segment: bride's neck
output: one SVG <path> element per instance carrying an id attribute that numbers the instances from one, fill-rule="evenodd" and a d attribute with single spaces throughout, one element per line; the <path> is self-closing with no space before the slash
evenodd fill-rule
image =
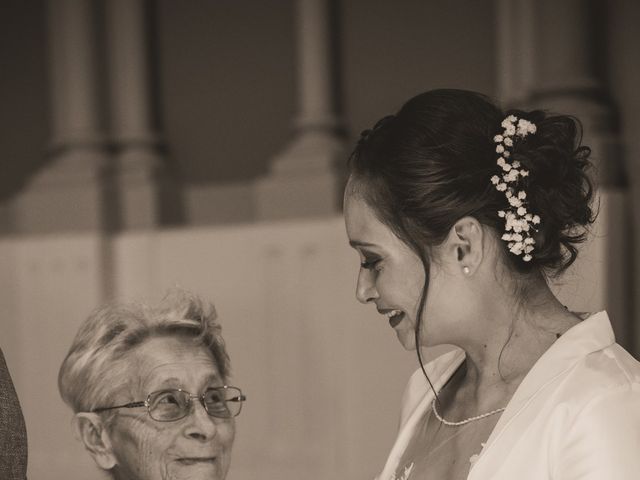
<path id="1" fill-rule="evenodd" d="M 477 396 L 482 396 L 483 392 L 501 390 L 507 393 L 513 391 L 537 361 L 564 332 L 580 321 L 579 317 L 570 312 L 559 302 L 545 283 L 529 291 L 524 299 L 517 304 L 509 307 L 505 298 L 502 308 L 490 307 L 482 320 L 486 327 L 485 337 L 462 347 L 467 353 L 466 368 L 461 383 Z"/>

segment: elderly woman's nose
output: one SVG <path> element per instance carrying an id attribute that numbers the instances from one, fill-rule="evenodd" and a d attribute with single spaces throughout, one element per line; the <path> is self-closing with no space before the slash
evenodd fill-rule
<path id="1" fill-rule="evenodd" d="M 372 280 L 372 272 L 365 269 L 361 269 L 358 275 L 356 290 L 356 297 L 359 302 L 365 304 L 376 299 L 378 295 L 374 282 Z"/>
<path id="2" fill-rule="evenodd" d="M 190 420 L 186 427 L 185 434 L 189 437 L 204 441 L 209 440 L 215 437 L 218 431 L 218 427 L 216 423 L 216 419 L 208 414 L 200 401 L 194 401 L 193 410 L 189 418 Z"/>

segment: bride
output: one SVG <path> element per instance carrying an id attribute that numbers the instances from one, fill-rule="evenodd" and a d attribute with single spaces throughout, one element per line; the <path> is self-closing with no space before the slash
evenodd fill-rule
<path id="1" fill-rule="evenodd" d="M 409 381 L 402 401 L 400 429 L 379 480 L 450 480 L 637 479 L 640 471 L 640 364 L 616 342 L 607 313 L 580 314 L 569 311 L 554 296 L 546 279 L 560 275 L 577 257 L 577 244 L 585 238 L 587 228 L 594 218 L 587 146 L 579 146 L 579 123 L 569 116 L 550 116 L 540 111 L 501 111 L 484 96 L 468 91 L 435 89 L 412 98 L 394 115 L 388 116 L 363 133 L 350 159 L 350 175 L 343 202 L 348 239 L 361 258 L 356 297 L 360 302 L 373 305 L 388 321 L 405 349 L 416 349 L 421 366 Z M 419 347 L 449 344 L 458 347 L 423 366 Z"/>

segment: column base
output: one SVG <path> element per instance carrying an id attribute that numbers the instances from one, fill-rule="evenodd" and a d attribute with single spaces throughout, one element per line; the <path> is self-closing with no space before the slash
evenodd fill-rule
<path id="1" fill-rule="evenodd" d="M 119 204 L 117 211 L 116 228 L 126 230 L 155 228 L 163 223 L 163 199 L 175 190 L 173 179 L 168 177 L 159 154 L 145 146 L 138 148 L 128 148 L 120 152 L 116 157 L 115 168 L 111 173 L 116 194 L 115 198 Z M 179 203 L 172 200 L 164 202 L 170 205 Z"/>
<path id="2" fill-rule="evenodd" d="M 0 204 L 0 235 L 5 235 L 13 233 L 15 229 L 15 226 L 13 202 L 8 198 L 4 203 Z"/>
<path id="3" fill-rule="evenodd" d="M 16 197 L 14 201 L 14 222 L 16 233 L 29 234 L 55 233 L 59 232 L 103 230 L 108 227 L 110 215 L 109 204 L 106 200 L 109 195 L 105 174 L 105 166 L 108 159 L 106 153 L 100 148 L 88 146 L 61 153 L 52 163 L 39 172 Z"/>
<path id="4" fill-rule="evenodd" d="M 328 132 L 307 132 L 296 140 L 279 156 L 274 161 L 272 171 L 265 177 L 258 180 L 255 185 L 256 215 L 258 219 L 277 219 L 333 215 L 340 210 L 345 177 L 338 165 L 346 163 L 346 155 L 341 141 L 334 135 Z"/>
<path id="5" fill-rule="evenodd" d="M 334 174 L 328 172 L 321 174 L 316 174 L 312 176 L 294 174 L 289 176 L 281 175 L 274 177 L 269 177 L 259 180 L 255 187 L 256 215 L 259 220 L 325 216 L 333 215 L 339 211 L 344 182 L 338 180 Z"/>

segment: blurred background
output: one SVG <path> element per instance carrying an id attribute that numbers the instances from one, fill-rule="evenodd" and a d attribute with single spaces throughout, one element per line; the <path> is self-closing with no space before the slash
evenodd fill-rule
<path id="1" fill-rule="evenodd" d="M 553 286 L 572 310 L 609 310 L 619 342 L 636 355 L 640 354 L 640 249 L 638 241 L 640 190 L 640 29 L 640 3 L 633 0 L 213 0 L 4 0 L 0 5 L 0 340 L 22 404 L 29 434 L 29 474 L 31 479 L 103 478 L 72 433 L 71 412 L 58 397 L 56 374 L 79 324 L 95 306 L 110 299 L 159 298 L 172 286 L 190 288 L 215 302 L 232 359 L 234 382 L 246 391 L 249 400 L 239 420 L 230 479 L 371 478 L 381 469 L 394 436 L 402 388 L 416 365 L 414 354 L 403 352 L 384 318 L 354 301 L 358 257 L 348 248 L 339 209 L 346 157 L 360 132 L 422 90 L 441 87 L 472 89 L 490 95 L 506 107 L 541 108 L 577 115 L 585 125 L 585 143 L 593 147 L 601 213 L 578 263 Z"/>

